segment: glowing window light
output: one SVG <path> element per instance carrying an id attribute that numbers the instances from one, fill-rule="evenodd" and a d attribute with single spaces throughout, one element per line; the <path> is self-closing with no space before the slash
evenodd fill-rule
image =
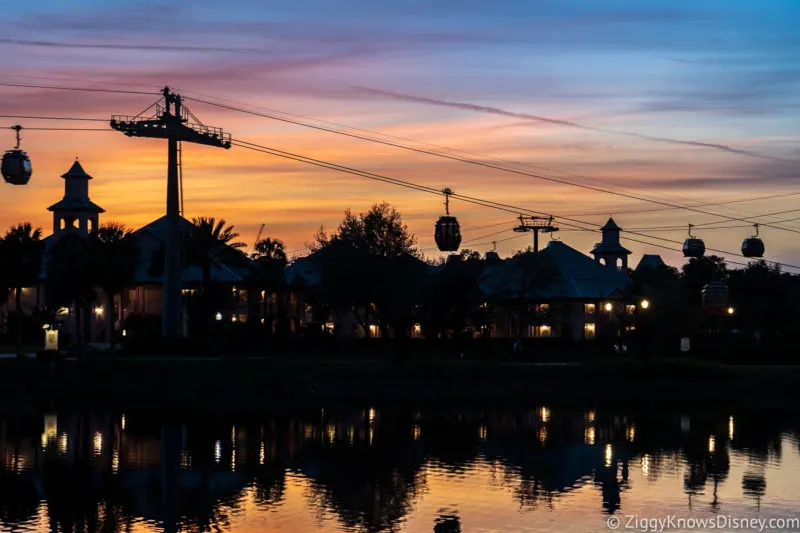
<path id="1" fill-rule="evenodd" d="M 232 315 L 231 320 L 231 321 L 235 323 L 236 321 L 237 323 L 237 319 L 236 315 Z"/>
<path id="2" fill-rule="evenodd" d="M 112 453 L 112 472 L 116 473 L 119 470 L 120 456 L 119 450 L 114 449 Z"/>
<path id="3" fill-rule="evenodd" d="M 649 472 L 650 462 L 649 456 L 650 455 L 644 454 L 641 459 L 641 466 L 642 474 L 645 476 L 649 476 Z"/>
<path id="4" fill-rule="evenodd" d="M 215 441 L 214 454 L 214 458 L 216 463 L 219 464 L 221 460 L 222 452 L 222 445 L 220 440 Z"/>
<path id="5" fill-rule="evenodd" d="M 590 410 L 586 412 L 585 417 L 587 422 L 594 422 L 596 418 L 596 414 L 594 410 Z"/>
<path id="6" fill-rule="evenodd" d="M 596 305 L 593 303 L 586 303 L 588 304 L 584 304 L 584 307 L 585 313 L 589 314 L 593 314 L 594 313 L 596 309 Z"/>
<path id="7" fill-rule="evenodd" d="M 610 302 L 606 302 L 604 306 L 605 311 L 609 312 L 612 311 L 613 307 L 613 304 Z"/>
<path id="8" fill-rule="evenodd" d="M 479 427 L 479 438 L 482 443 L 486 441 L 487 437 L 488 430 L 487 426 L 483 423 L 481 423 Z"/>
<path id="9" fill-rule="evenodd" d="M 540 421 L 545 423 L 550 421 L 551 415 L 550 409 L 547 409 L 549 408 L 543 406 L 539 410 L 539 417 Z"/>
<path id="10" fill-rule="evenodd" d="M 58 449 L 60 454 L 65 455 L 68 453 L 68 437 L 66 433 L 61 433 L 59 437 Z"/>
<path id="11" fill-rule="evenodd" d="M 626 437 L 628 441 L 633 442 L 635 438 L 635 425 L 630 425 L 626 430 Z"/>
<path id="12" fill-rule="evenodd" d="M 93 447 L 93 455 L 98 456 L 102 454 L 103 444 L 103 436 L 101 432 L 95 432 L 93 436 L 93 441 L 92 439 Z"/>
<path id="13" fill-rule="evenodd" d="M 543 426 L 538 429 L 538 438 L 539 442 L 541 445 L 545 445 L 547 440 L 547 427 Z"/>
<path id="14" fill-rule="evenodd" d="M 715 441 L 715 437 L 716 436 L 712 435 L 709 438 L 708 445 L 708 449 L 709 453 L 714 453 L 715 451 L 716 446 Z"/>
<path id="15" fill-rule="evenodd" d="M 126 418 L 125 414 L 122 414 L 121 419 L 121 429 L 124 431 L 126 428 Z"/>
<path id="16" fill-rule="evenodd" d="M 260 443 L 259 454 L 259 465 L 263 465 L 265 461 L 265 444 L 263 441 Z"/>
<path id="17" fill-rule="evenodd" d="M 412 432 L 413 440 L 417 441 L 418 440 L 420 439 L 421 435 L 421 428 L 419 424 L 414 424 Z"/>
<path id="18" fill-rule="evenodd" d="M 329 443 L 334 443 L 336 439 L 336 426 L 333 424 L 328 424 L 327 429 L 327 435 Z"/>
<path id="19" fill-rule="evenodd" d="M 101 317 L 103 316 L 104 312 L 104 311 L 103 307 L 99 306 L 98 306 L 94 308 L 94 312 L 96 316 Z"/>
<path id="20" fill-rule="evenodd" d="M 733 416 L 730 416 L 729 419 L 728 428 L 728 432 L 729 440 L 733 440 L 734 436 L 734 420 Z"/>
<path id="21" fill-rule="evenodd" d="M 611 444 L 606 444 L 605 449 L 605 465 L 606 467 L 610 467 L 612 463 L 613 455 L 613 449 Z"/>
<path id="22" fill-rule="evenodd" d="M 586 444 L 591 445 L 595 445 L 596 429 L 592 426 L 585 429 L 584 436 L 584 440 Z"/>
<path id="23" fill-rule="evenodd" d="M 376 415 L 376 411 L 374 408 L 370 408 L 368 414 L 368 420 L 371 424 L 372 423 L 375 421 Z"/>

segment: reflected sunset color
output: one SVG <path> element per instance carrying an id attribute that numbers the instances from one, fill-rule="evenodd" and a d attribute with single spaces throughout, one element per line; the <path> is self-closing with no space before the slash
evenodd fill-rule
<path id="1" fill-rule="evenodd" d="M 332 532 L 431 531 L 438 520 L 459 523 L 463 531 L 604 531 L 608 516 L 746 517 L 790 517 L 800 492 L 800 483 L 792 473 L 800 466 L 798 429 L 790 412 L 767 421 L 754 413 L 586 410 L 543 407 L 526 411 L 424 410 L 419 412 L 374 408 L 297 409 L 254 415 L 219 415 L 209 418 L 189 413 L 164 419 L 152 413 L 125 412 L 126 429 L 122 429 L 122 415 L 52 413 L 2 418 L 1 528 L 13 531 L 73 531 L 207 531 Z"/>

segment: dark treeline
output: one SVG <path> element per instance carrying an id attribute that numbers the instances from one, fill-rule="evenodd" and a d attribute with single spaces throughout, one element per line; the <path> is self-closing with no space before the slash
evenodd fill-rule
<path id="1" fill-rule="evenodd" d="M 518 324 L 513 332 L 510 325 L 501 337 L 518 337 L 520 327 L 548 317 L 531 310 L 538 301 L 489 301 L 481 289 L 481 278 L 489 262 L 474 250 L 463 249 L 455 261 L 426 260 L 398 212 L 385 202 L 357 215 L 348 211 L 336 230 L 328 234 L 322 227 L 308 246 L 310 254 L 290 266 L 281 240 L 262 238 L 247 255 L 234 227 L 214 218 L 198 217 L 183 232 L 183 265 L 195 265 L 203 275 L 200 283 L 186 291 L 189 339 L 181 346 L 167 346 L 170 351 L 273 351 L 290 350 L 306 341 L 316 344 L 343 335 L 325 328 L 331 319 L 348 312 L 365 336 L 401 341 L 412 336 L 422 337 L 460 353 L 474 351 L 480 342 L 462 343 L 484 337 L 483 345 L 503 343 L 488 350 L 493 353 L 508 352 L 508 340 L 494 339 L 491 326 L 502 319 Z M 741 269 L 731 269 L 717 256 L 689 260 L 680 270 L 665 266 L 628 271 L 633 281 L 627 298 L 634 303 L 648 298 L 652 306 L 634 322 L 631 317 L 617 316 L 619 331 L 631 330 L 641 346 L 644 342 L 656 352 L 678 353 L 680 337 L 691 337 L 693 350 L 708 355 L 727 345 L 738 353 L 775 348 L 778 352 L 799 338 L 794 322 L 800 314 L 800 277 L 758 260 Z M 125 303 L 126 289 L 136 285 L 143 274 L 158 277 L 163 273 L 163 247 L 142 258 L 133 233 L 119 224 L 102 225 L 85 238 L 71 232 L 51 243 L 41 239 L 41 231 L 26 223 L 12 227 L 0 241 L 0 285 L 11 289 L 0 292 L 1 304 L 25 288 L 40 284 L 45 288 L 33 314 L 26 315 L 17 297 L 3 332 L 7 344 L 40 344 L 42 324 L 59 324 L 58 309 L 70 308 L 78 327 L 73 339 L 66 335 L 61 344 L 81 346 L 87 339 L 92 303 L 106 297 L 112 309 L 115 296 Z M 120 324 L 108 313 L 112 352 L 122 330 L 127 330 L 126 350 L 163 351 L 159 315 L 131 315 Z M 557 265 L 548 265 L 531 252 L 518 252 L 522 260 L 517 263 L 527 291 L 533 295 L 560 281 Z M 715 316 L 705 314 L 701 295 L 703 287 L 713 281 L 726 283 L 733 315 Z M 223 265 L 232 265 L 247 272 L 236 291 L 213 275 Z M 214 320 L 218 310 L 241 304 L 244 298 L 248 321 Z M 538 354 L 553 349 L 566 353 L 573 342 L 554 339 L 530 339 Z M 597 338 L 584 349 L 610 351 L 611 338 Z M 552 301 L 548 312 L 552 317 L 565 312 L 561 302 Z M 285 275 L 296 266 L 293 278 Z"/>

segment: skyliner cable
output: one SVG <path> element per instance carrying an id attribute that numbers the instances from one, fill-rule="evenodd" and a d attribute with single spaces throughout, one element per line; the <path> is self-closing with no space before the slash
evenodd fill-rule
<path id="1" fill-rule="evenodd" d="M 319 160 L 300 155 L 234 139 L 232 145 L 276 156 L 294 160 L 371 179 L 436 195 L 444 194 L 437 189 L 385 176 Z M 455 193 L 451 197 L 467 202 L 513 213 L 531 213 L 541 215 L 550 215 L 542 212 L 507 204 L 479 199 Z M 554 216 L 557 220 L 568 221 L 567 226 L 585 230 L 596 229 L 596 225 L 576 219 Z M 680 245 L 683 242 L 634 231 L 624 231 L 630 234 Z M 731 256 L 744 257 L 742 254 L 719 249 L 707 248 L 707 250 Z M 768 260 L 763 261 L 785 267 L 800 270 L 800 266 Z"/>
<path id="2" fill-rule="evenodd" d="M 237 140 L 235 144 L 240 147 L 262 152 L 356 175 L 441 196 L 442 192 L 436 189 L 407 182 L 302 156 L 243 141 Z M 397 145 L 399 147 L 500 170 L 517 174 L 526 175 L 545 180 L 558 182 L 596 191 L 686 210 L 735 221 L 744 221 L 742 219 L 700 210 L 689 206 L 682 206 L 585 185 L 571 183 L 551 177 L 528 173 L 469 160 L 419 149 Z M 488 201 L 454 193 L 453 197 L 469 203 L 503 210 L 514 213 L 532 213 L 551 216 L 560 220 L 588 226 L 596 226 L 592 223 L 563 216 L 551 215 L 538 211 L 497 202 Z M 103 89 L 96 89 L 0 83 L 0 86 L 16 86 L 48 89 L 83 90 L 94 92 L 102 92 L 157 95 L 157 93 Z M 627 233 L 677 244 L 682 242 L 631 231 Z M 800 230 L 780 227 L 770 223 L 763 223 L 759 225 L 800 234 Z M 708 250 L 729 255 L 744 257 L 734 252 L 708 248 Z M 331 130 L 333 132 L 376 142 L 382 141 Z M 768 262 L 799 270 L 800 267 L 773 261 Z M 203 101 L 208 104 L 228 108 L 232 107 Z M 320 129 L 325 129 L 311 125 L 299 124 Z M 565 224 L 573 227 L 582 228 L 573 224 Z M 249 111 L 232 108 L 238 111 L 248 112 Z"/>
<path id="3" fill-rule="evenodd" d="M 690 199 L 681 196 L 666 194 L 656 191 L 649 191 L 640 187 L 627 186 L 599 178 L 589 177 L 528 163 L 517 162 L 464 150 L 406 138 L 372 130 L 359 128 L 303 115 L 284 112 L 263 106 L 255 105 L 196 92 L 192 91 L 186 91 L 206 98 L 245 106 L 268 111 L 269 113 L 309 120 L 316 122 L 350 130 L 378 136 L 384 139 L 391 139 L 408 142 L 453 153 L 459 153 L 483 159 L 488 159 L 512 165 L 549 171 L 585 180 L 609 184 L 626 189 L 639 190 L 665 197 L 671 197 L 686 201 Z M 730 203 L 739 203 L 736 201 L 731 202 L 716 202 L 692 206 L 697 207 L 711 205 L 722 205 Z M 237 111 L 248 113 L 251 111 L 245 109 L 241 109 Z M 333 133 L 345 133 L 336 129 Z M 271 114 L 264 118 L 273 118 Z M 408 149 L 407 145 L 399 146 Z M 658 209 L 674 209 L 670 207 Z M 618 210 L 613 214 L 621 214 Z M 207 105 L 216 105 L 211 102 Z M 598 213 L 602 215 L 607 213 Z"/>
<path id="4" fill-rule="evenodd" d="M 190 100 L 212 106 L 280 121 L 359 139 L 462 162 L 535 178 L 596 191 L 636 200 L 662 205 L 668 208 L 688 210 L 715 217 L 738 221 L 740 218 L 697 209 L 697 206 L 681 205 L 654 199 L 568 181 L 564 179 L 521 171 L 514 169 L 490 164 L 480 161 L 462 158 L 439 152 L 401 144 L 366 136 L 324 127 L 304 122 L 253 111 L 206 100 L 184 96 L 184 100 Z M 115 93 L 159 95 L 159 92 L 149 92 L 111 89 L 72 87 L 13 83 L 0 83 L 0 86 L 46 89 Z M 765 223 L 764 226 L 785 231 L 795 231 Z M 595 178 L 588 178 L 572 174 L 583 179 L 602 181 Z M 515 165 L 524 166 L 526 164 L 510 162 Z M 561 171 L 556 171 L 566 175 L 571 175 Z"/>
<path id="5" fill-rule="evenodd" d="M 663 201 L 573 182 L 563 179 L 521 171 L 515 169 L 493 165 L 484 162 L 461 158 L 451 155 L 392 142 L 315 125 L 262 113 L 256 112 L 227 105 L 190 97 L 184 97 L 185 100 L 190 100 L 217 107 L 280 121 L 369 141 L 449 159 L 512 173 L 614 195 L 665 206 L 669 209 L 683 209 L 733 221 L 741 221 L 742 217 L 735 217 L 698 209 L 697 206 L 675 204 Z M 138 91 L 126 91 L 111 89 L 67 87 L 26 84 L 18 84 L 0 83 L 0 86 L 23 87 L 64 90 L 83 90 L 97 92 L 145 94 L 160 94 Z M 800 230 L 779 227 L 770 223 L 762 223 L 764 227 L 800 233 Z M 520 163 L 512 163 L 518 165 L 525 165 Z M 593 178 L 582 178 L 586 179 L 597 179 Z"/>
<path id="6" fill-rule="evenodd" d="M 267 114 L 248 110 L 195 98 L 185 97 L 186 100 L 271 119 L 367 141 L 395 147 L 434 156 L 529 177 L 586 189 L 635 200 L 647 202 L 675 209 L 681 209 L 730 220 L 737 221 L 741 218 L 698 209 L 692 206 L 681 205 L 661 200 L 631 194 L 595 186 L 577 183 L 561 178 L 523 171 L 518 169 L 500 166 L 482 161 L 464 158 L 432 150 L 415 147 L 343 131 Z"/>

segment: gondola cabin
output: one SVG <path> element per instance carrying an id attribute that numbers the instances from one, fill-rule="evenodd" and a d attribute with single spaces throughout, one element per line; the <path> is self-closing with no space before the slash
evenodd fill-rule
<path id="1" fill-rule="evenodd" d="M 24 185 L 28 183 L 32 174 L 32 168 L 30 160 L 27 154 L 21 150 L 10 150 L 6 151 L 2 159 L 1 171 L 4 179 L 7 183 L 14 185 Z"/>
<path id="2" fill-rule="evenodd" d="M 684 257 L 695 258 L 703 257 L 705 252 L 705 247 L 703 239 L 693 238 L 689 238 L 684 241 L 683 246 L 683 253 Z"/>
<path id="3" fill-rule="evenodd" d="M 5 152 L 0 165 L 0 172 L 6 182 L 15 185 L 24 185 L 28 183 L 32 174 L 32 168 L 30 159 L 26 153 L 20 149 L 20 136 L 21 126 L 17 125 L 10 128 L 16 131 L 16 144 L 15 148 Z"/>
<path id="4" fill-rule="evenodd" d="M 691 232 L 693 225 L 689 224 L 688 228 L 689 238 L 684 241 L 682 250 L 684 257 L 695 258 L 703 257 L 705 252 L 705 245 L 703 240 L 693 237 Z"/>
<path id="5" fill-rule="evenodd" d="M 703 309 L 706 314 L 713 315 L 724 315 L 728 313 L 729 303 L 729 298 L 727 285 L 723 282 L 719 281 L 712 281 L 704 286 L 701 291 Z"/>
<path id="6" fill-rule="evenodd" d="M 758 236 L 758 224 L 755 224 L 756 231 L 756 235 L 750 237 L 744 240 L 741 247 L 742 255 L 748 258 L 755 257 L 759 258 L 764 256 L 765 248 L 763 241 Z"/>
<path id="7" fill-rule="evenodd" d="M 461 243 L 462 238 L 459 224 L 456 217 L 449 215 L 449 196 L 455 193 L 450 189 L 446 188 L 441 191 L 445 198 L 446 215 L 440 217 L 436 224 L 434 238 L 439 250 L 443 252 L 453 252 L 457 251 Z"/>
<path id="8" fill-rule="evenodd" d="M 762 240 L 758 238 L 752 237 L 744 240 L 741 247 L 742 255 L 749 258 L 754 257 L 759 258 L 763 257 L 765 251 L 765 247 Z"/>
<path id="9" fill-rule="evenodd" d="M 441 216 L 436 224 L 435 231 L 435 241 L 439 250 L 443 252 L 454 252 L 458 250 L 462 240 L 462 236 L 460 231 L 460 227 L 456 217 L 450 216 Z"/>

